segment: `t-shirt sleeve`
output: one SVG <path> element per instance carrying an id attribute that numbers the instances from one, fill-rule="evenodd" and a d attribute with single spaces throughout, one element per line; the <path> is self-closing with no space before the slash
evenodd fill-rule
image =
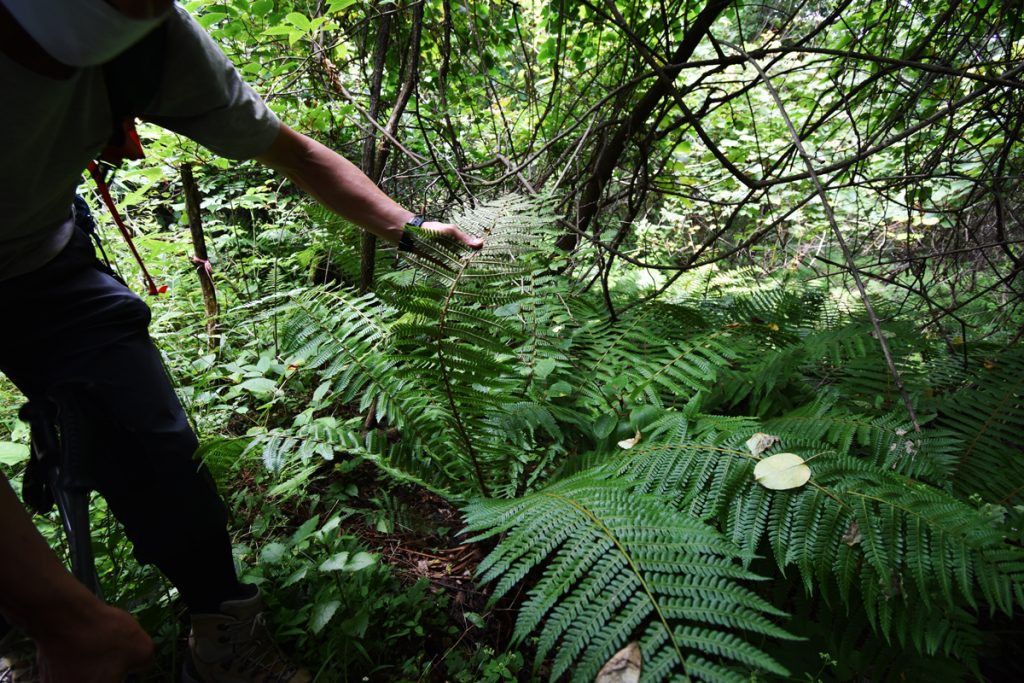
<path id="1" fill-rule="evenodd" d="M 266 151 L 278 134 L 280 122 L 263 101 L 241 77 L 230 61 L 196 21 L 183 8 L 175 7 L 168 21 L 165 65 L 161 85 L 153 102 L 141 115 L 143 119 L 189 137 L 218 155 L 233 159 L 250 159 Z"/>

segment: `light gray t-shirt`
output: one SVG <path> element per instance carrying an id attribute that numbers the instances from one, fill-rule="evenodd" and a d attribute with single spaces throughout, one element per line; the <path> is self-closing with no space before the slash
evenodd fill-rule
<path id="1" fill-rule="evenodd" d="M 61 251 L 72 235 L 71 204 L 83 170 L 105 145 L 111 133 L 111 112 L 101 67 L 81 68 L 65 80 L 46 77 L 22 66 L 0 51 L 0 86 L 5 95 L 0 114 L 0 281 L 41 267 Z M 143 110 L 140 117 L 187 136 L 217 154 L 234 159 L 249 159 L 266 151 L 279 131 L 279 121 L 241 77 L 205 31 L 182 9 L 176 6 L 167 20 L 166 61 L 159 90 L 153 102 Z"/>

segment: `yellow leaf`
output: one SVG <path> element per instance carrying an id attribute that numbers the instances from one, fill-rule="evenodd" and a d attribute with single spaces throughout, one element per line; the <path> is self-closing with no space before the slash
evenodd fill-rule
<path id="1" fill-rule="evenodd" d="M 809 481 L 811 473 L 810 469 L 801 457 L 793 453 L 778 453 L 767 458 L 760 460 L 754 468 L 754 477 L 757 482 L 766 488 L 774 490 L 786 490 L 801 487 Z"/>
<path id="2" fill-rule="evenodd" d="M 625 449 L 630 449 L 640 442 L 642 436 L 640 431 L 638 430 L 633 438 L 623 440 L 618 442 L 618 447 Z"/>

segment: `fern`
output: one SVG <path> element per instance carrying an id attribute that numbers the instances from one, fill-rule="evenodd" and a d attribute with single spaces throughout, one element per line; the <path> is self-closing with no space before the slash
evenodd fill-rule
<path id="1" fill-rule="evenodd" d="M 893 621 L 892 599 L 906 592 L 916 596 L 925 610 L 933 606 L 954 607 L 961 599 L 972 606 L 981 601 L 1008 614 L 1021 606 L 1024 595 L 1024 552 L 1006 542 L 987 516 L 943 491 L 905 478 L 861 460 L 829 451 L 807 452 L 813 474 L 810 484 L 794 492 L 770 492 L 755 482 L 751 473 L 756 458 L 741 444 L 749 435 L 747 431 L 725 435 L 713 434 L 700 442 L 662 443 L 642 447 L 614 470 L 636 482 L 640 490 L 675 499 L 679 508 L 697 517 L 718 521 L 726 535 L 749 557 L 766 544 L 781 571 L 792 565 L 800 570 L 806 589 L 834 585 L 847 605 L 856 585 L 869 617 L 882 633 L 888 633 Z"/>
<path id="2" fill-rule="evenodd" d="M 982 356 L 963 378 L 961 385 L 950 389 L 934 401 L 933 407 L 939 414 L 938 423 L 960 438 L 963 444 L 953 479 L 958 490 L 967 494 L 978 493 L 990 501 L 1004 505 L 1020 504 L 1024 499 L 1024 458 L 1022 454 L 1022 435 L 1024 431 L 1024 348 L 1017 346 L 1004 349 L 981 349 L 977 355 Z"/>
<path id="3" fill-rule="evenodd" d="M 646 680 L 746 680 L 751 669 L 782 676 L 788 618 L 778 606 L 798 605 L 857 624 L 848 637 L 897 644 L 973 666 L 981 611 L 1016 614 L 1024 603 L 1024 552 L 1013 508 L 1024 486 L 1018 436 L 1024 429 L 1021 349 L 973 348 L 967 364 L 895 316 L 884 328 L 923 428 L 917 432 L 896 396 L 871 327 L 858 308 L 836 305 L 824 291 L 769 280 L 751 288 L 752 271 L 694 276 L 670 301 L 633 306 L 613 324 L 605 320 L 603 302 L 584 292 L 554 255 L 538 248 L 552 227 L 548 200 L 505 197 L 457 218 L 468 232 L 486 236 L 486 247 L 475 254 L 421 233 L 415 262 L 382 278 L 376 297 L 318 288 L 281 304 L 283 348 L 330 387 L 337 402 L 372 415 L 388 429 L 362 430 L 362 419 L 310 420 L 272 431 L 263 441 L 265 456 L 330 457 L 340 450 L 370 459 L 388 472 L 457 499 L 475 494 L 466 514 L 477 539 L 501 539 L 480 568 L 499 596 L 527 584 L 514 636 L 521 642 L 536 634 L 538 662 L 551 661 L 551 679 L 590 680 L 607 658 L 630 639 L 642 642 Z M 801 453 L 813 471 L 809 484 L 793 491 L 769 491 L 753 480 L 754 456 L 745 442 L 758 431 L 781 439 L 774 449 Z M 782 603 L 758 578 L 798 576 L 799 596 Z"/>
<path id="4" fill-rule="evenodd" d="M 518 615 L 515 637 L 520 640 L 539 627 L 538 663 L 557 647 L 552 666 L 551 681 L 571 671 L 572 681 L 590 681 L 607 659 L 633 637 L 638 639 L 645 658 L 647 680 L 746 680 L 740 672 L 751 667 L 782 676 L 786 670 L 758 648 L 736 635 L 736 631 L 777 638 L 791 637 L 772 621 L 783 614 L 741 584 L 760 578 L 738 565 L 736 548 L 711 527 L 665 508 L 659 498 L 634 495 L 622 481 L 580 475 L 513 502 L 477 501 L 467 508 L 468 530 L 488 529 L 474 541 L 505 532 L 501 545 L 479 566 L 484 580 L 501 577 L 495 591 L 498 596 L 507 592 L 542 561 L 547 561 L 543 575 L 532 588 Z"/>

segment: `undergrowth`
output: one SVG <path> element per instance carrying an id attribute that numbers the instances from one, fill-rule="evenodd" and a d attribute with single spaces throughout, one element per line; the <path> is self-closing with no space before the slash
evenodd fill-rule
<path id="1" fill-rule="evenodd" d="M 312 246 L 268 255 L 261 289 L 231 296 L 219 349 L 204 353 L 201 340 L 166 308 L 154 324 L 190 411 L 205 437 L 201 455 L 216 475 L 235 515 L 236 556 L 246 579 L 264 585 L 281 635 L 325 680 L 589 680 L 627 642 L 640 643 L 646 680 L 763 680 L 811 676 L 823 680 L 958 680 L 988 671 L 987 654 L 1013 627 L 1024 601 L 1024 467 L 1018 436 L 1024 429 L 1024 350 L 996 332 L 981 342 L 966 341 L 935 325 L 922 329 L 912 315 L 880 297 L 881 322 L 919 423 L 912 421 L 883 361 L 874 330 L 860 305 L 792 274 L 770 279 L 752 270 L 697 271 L 657 299 L 608 315 L 603 297 L 590 291 L 580 265 L 543 246 L 554 241 L 548 200 L 508 197 L 464 214 L 459 225 L 488 240 L 482 252 L 468 253 L 424 235 L 413 267 L 382 255 L 385 273 L 372 294 L 356 295 L 350 287 L 356 248 L 318 250 L 317 244 L 353 244 L 350 227 L 315 210 Z M 114 598 L 134 605 L 171 654 L 181 647 L 181 621 L 158 616 L 176 605 L 173 592 L 134 566 L 100 507 L 100 538 L 111 539 L 101 561 Z M 780 452 L 796 453 L 810 468 L 809 482 L 788 490 L 770 490 L 753 478 L 756 463 Z M 419 572 L 402 572 L 383 539 L 403 537 L 432 539 Z M 472 548 L 478 555 L 455 574 L 434 565 L 452 549 Z M 499 598 L 518 612 L 507 636 L 500 628 Z M 465 514 L 440 521 L 429 513 L 440 504 Z M 433 502 L 410 503 L 409 491 L 423 492 Z M 25 437 L 7 412 L 15 442 Z M 631 282 L 617 288 L 639 296 Z"/>

